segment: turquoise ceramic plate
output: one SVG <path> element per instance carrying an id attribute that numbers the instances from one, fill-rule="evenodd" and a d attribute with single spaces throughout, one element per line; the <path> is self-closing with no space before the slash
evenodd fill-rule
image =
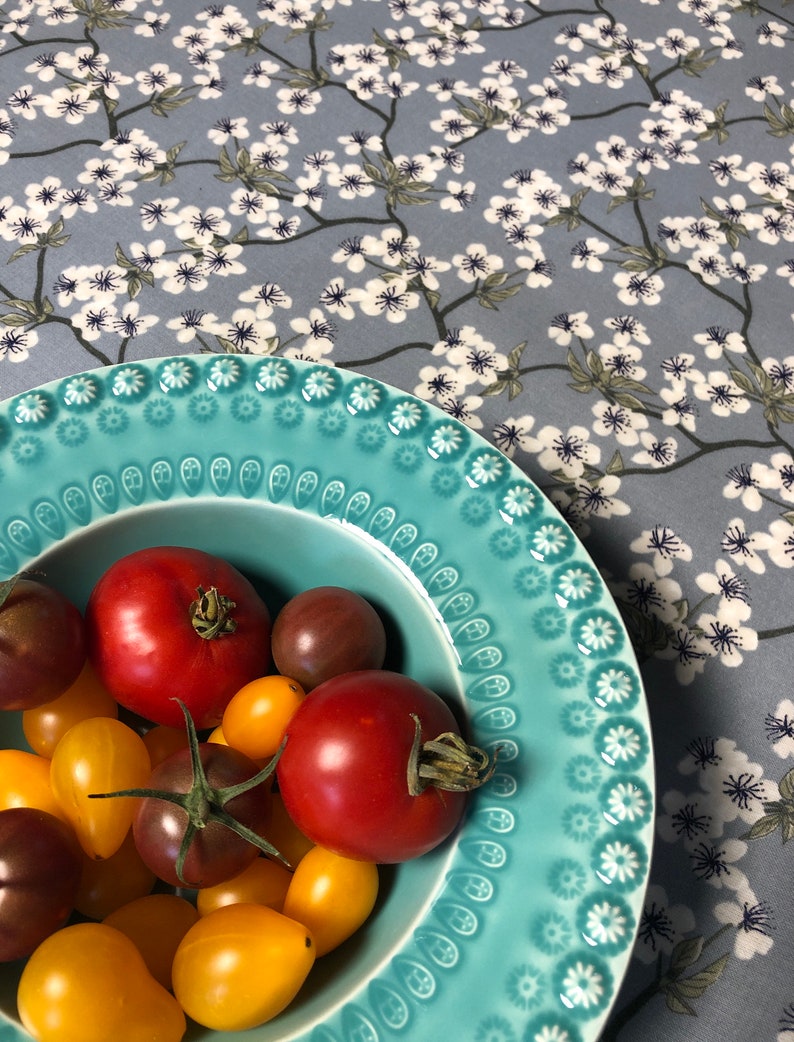
<path id="1" fill-rule="evenodd" d="M 298 589 L 327 582 L 350 586 L 374 601 L 388 623 L 391 665 L 434 688 L 454 703 L 480 746 L 501 749 L 497 774 L 473 799 L 464 826 L 453 840 L 426 857 L 384 873 L 378 912 L 359 935 L 316 966 L 302 995 L 282 1017 L 248 1034 L 223 1036 L 192 1028 L 190 1039 L 331 1042 L 442 1038 L 463 1024 L 468 1042 L 593 1042 L 598 1036 L 628 962 L 642 903 L 652 843 L 653 769 L 648 717 L 638 669 L 617 610 L 591 560 L 556 511 L 518 468 L 470 430 L 427 404 L 364 376 L 276 358 L 192 356 L 125 364 L 72 377 L 11 399 L 0 406 L 0 573 L 9 574 L 34 563 L 81 606 L 98 574 L 119 555 L 146 544 L 183 543 L 227 556 L 256 582 L 274 610 Z M 7 1022 L 15 1018 L 13 974 L 5 967 L 0 1002 Z M 1 721 L 3 744 L 22 743 L 16 714 Z M 0 1031 L 3 1040 L 24 1037 L 8 1022 Z"/>

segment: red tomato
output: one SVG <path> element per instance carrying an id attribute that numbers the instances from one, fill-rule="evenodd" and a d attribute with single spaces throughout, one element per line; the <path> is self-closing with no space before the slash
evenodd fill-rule
<path id="1" fill-rule="evenodd" d="M 302 833 L 315 843 L 345 857 L 378 863 L 391 863 L 409 860 L 435 847 L 453 831 L 463 814 L 467 789 L 476 787 L 489 777 L 487 755 L 460 740 L 457 723 L 449 707 L 437 694 L 407 677 L 390 671 L 368 670 L 339 675 L 316 687 L 295 712 L 286 730 L 286 743 L 277 767 L 278 786 L 286 810 Z M 461 748 L 467 765 L 458 771 L 444 762 L 447 748 L 453 761 Z M 457 736 L 451 743 L 447 735 Z"/>
<path id="2" fill-rule="evenodd" d="M 240 687 L 267 672 L 270 664 L 270 616 L 267 607 L 249 581 L 228 562 L 200 550 L 174 546 L 141 549 L 118 560 L 101 576 L 90 596 L 85 613 L 89 656 L 101 680 L 121 705 L 156 723 L 181 728 L 185 722 L 175 699 L 180 699 L 189 709 L 198 729 L 212 728 L 220 722 L 226 703 Z"/>

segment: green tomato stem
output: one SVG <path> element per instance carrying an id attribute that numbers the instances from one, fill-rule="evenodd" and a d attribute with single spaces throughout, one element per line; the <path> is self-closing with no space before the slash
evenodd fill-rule
<path id="1" fill-rule="evenodd" d="M 210 785 L 201 758 L 198 738 L 194 722 L 186 705 L 180 699 L 176 699 L 184 715 L 191 758 L 192 782 L 188 792 L 182 793 L 152 788 L 134 788 L 105 793 L 91 793 L 88 798 L 141 797 L 164 800 L 182 808 L 188 819 L 175 864 L 176 875 L 185 886 L 191 885 L 184 877 L 184 867 L 189 850 L 197 831 L 204 829 L 212 821 L 220 823 L 266 854 L 278 860 L 287 868 L 293 868 L 285 857 L 267 840 L 237 820 L 225 809 L 225 805 L 236 797 L 260 785 L 273 773 L 284 746 L 284 742 L 265 767 L 250 778 L 234 785 L 216 788 Z"/>

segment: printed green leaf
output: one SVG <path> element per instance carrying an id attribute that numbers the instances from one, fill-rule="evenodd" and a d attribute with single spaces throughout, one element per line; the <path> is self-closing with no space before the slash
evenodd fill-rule
<path id="1" fill-rule="evenodd" d="M 717 981 L 722 974 L 731 954 L 726 953 L 700 971 L 687 978 L 678 979 L 674 986 L 679 996 L 686 998 L 697 998 L 703 995 L 705 991 Z"/>
<path id="2" fill-rule="evenodd" d="M 678 994 L 676 985 L 672 984 L 665 991 L 665 999 L 667 1007 L 674 1013 L 695 1016 L 697 1015 L 693 1007 L 690 1005 Z"/>
<path id="3" fill-rule="evenodd" d="M 781 779 L 779 786 L 779 793 L 782 800 L 794 802 L 794 767 Z"/>

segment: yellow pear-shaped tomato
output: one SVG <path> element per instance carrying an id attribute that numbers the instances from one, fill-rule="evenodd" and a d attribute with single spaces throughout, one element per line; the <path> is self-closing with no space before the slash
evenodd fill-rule
<path id="1" fill-rule="evenodd" d="M 118 850 L 129 831 L 137 804 L 136 797 L 94 798 L 96 794 L 104 794 L 146 786 L 151 773 L 151 759 L 142 738 L 131 728 L 118 719 L 95 717 L 78 722 L 67 731 L 54 750 L 50 770 L 52 790 L 85 852 L 91 857 L 99 859 L 108 858 Z"/>
<path id="2" fill-rule="evenodd" d="M 271 908 L 255 904 L 230 904 L 210 912 L 189 929 L 176 951 L 172 969 L 174 995 L 187 1015 L 205 1027 L 221 1031 L 234 1031 L 250 1029 L 270 1020 L 282 1011 L 298 993 L 315 960 L 315 948 L 312 935 L 305 927 Z"/>
<path id="3" fill-rule="evenodd" d="M 152 977 L 134 943 L 120 931 L 102 923 L 80 923 L 66 927 L 47 938 L 31 955 L 21 975 L 17 996 L 18 1011 L 23 1025 L 37 1042 L 153 1042 L 180 1042 L 186 1030 L 185 1016 L 174 997 Z"/>
<path id="4" fill-rule="evenodd" d="M 295 869 L 283 906 L 283 913 L 306 926 L 314 937 L 318 957 L 334 949 L 354 933 L 368 918 L 374 907 L 379 887 L 378 867 L 372 863 L 348 859 L 317 845 L 307 852 Z"/>

